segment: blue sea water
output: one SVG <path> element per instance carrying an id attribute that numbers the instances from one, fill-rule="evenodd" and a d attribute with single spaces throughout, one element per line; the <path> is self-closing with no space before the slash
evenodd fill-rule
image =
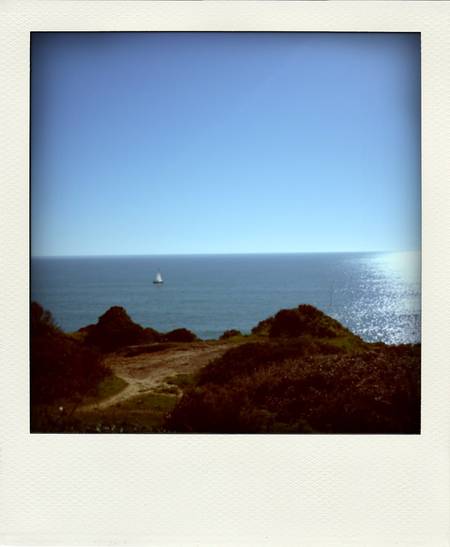
<path id="1" fill-rule="evenodd" d="M 123 306 L 134 321 L 164 332 L 180 327 L 188 328 L 202 338 L 217 338 L 227 329 L 235 328 L 247 333 L 260 321 L 282 309 L 305 303 L 312 304 L 338 320 L 367 341 L 383 341 L 387 343 L 420 342 L 421 293 L 420 278 L 420 254 L 416 252 L 400 253 L 338 253 L 156 256 L 33 258 L 31 264 L 31 297 L 52 312 L 57 323 L 66 331 L 73 331 L 97 321 L 98 317 L 113 305 Z M 152 282 L 157 271 L 163 272 L 164 284 L 155 286 Z"/>

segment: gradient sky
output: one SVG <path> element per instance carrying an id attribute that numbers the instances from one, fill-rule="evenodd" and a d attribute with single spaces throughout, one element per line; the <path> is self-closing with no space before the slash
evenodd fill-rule
<path id="1" fill-rule="evenodd" d="M 31 142 L 32 254 L 36 256 L 142 254 L 412 250 L 420 247 L 420 38 L 418 34 L 326 33 L 32 33 Z"/>

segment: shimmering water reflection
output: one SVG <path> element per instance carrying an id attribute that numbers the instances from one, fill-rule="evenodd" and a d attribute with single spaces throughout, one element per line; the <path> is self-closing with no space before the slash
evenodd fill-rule
<path id="1" fill-rule="evenodd" d="M 391 343 L 420 342 L 421 295 L 420 272 L 420 254 L 416 252 L 405 252 L 403 253 L 386 253 L 369 256 L 352 258 L 344 267 L 351 272 L 346 283 L 335 289 L 333 305 L 328 307 L 328 311 L 337 319 L 349 325 L 365 339 L 369 341 L 385 341 Z"/>

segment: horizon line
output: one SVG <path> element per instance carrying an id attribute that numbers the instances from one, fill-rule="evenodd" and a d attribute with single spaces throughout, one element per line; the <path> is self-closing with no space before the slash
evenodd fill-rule
<path id="1" fill-rule="evenodd" d="M 351 250 L 329 251 L 261 251 L 239 252 L 207 252 L 163 253 L 146 254 L 142 253 L 114 254 L 95 254 L 51 255 L 34 255 L 30 253 L 30 258 L 98 258 L 131 257 L 147 257 L 198 256 L 233 256 L 256 255 L 284 255 L 307 254 L 338 254 L 383 253 L 394 253 L 421 252 L 420 248 L 414 249 L 390 250 Z"/>

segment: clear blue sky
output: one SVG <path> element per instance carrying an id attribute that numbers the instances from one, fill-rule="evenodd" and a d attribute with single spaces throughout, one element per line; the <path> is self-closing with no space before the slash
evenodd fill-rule
<path id="1" fill-rule="evenodd" d="M 36 33 L 32 34 L 31 209 L 33 255 L 77 255 L 412 250 L 420 247 L 420 38 L 418 34 L 304 33 Z"/>

